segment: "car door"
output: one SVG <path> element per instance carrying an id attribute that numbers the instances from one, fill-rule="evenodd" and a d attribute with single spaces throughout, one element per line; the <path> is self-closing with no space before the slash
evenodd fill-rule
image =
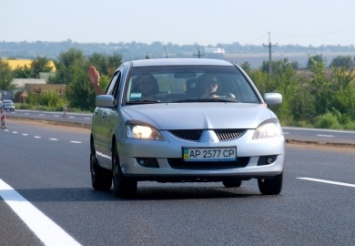
<path id="1" fill-rule="evenodd" d="M 113 107 L 96 107 L 93 117 L 93 131 L 92 131 L 94 138 L 95 147 L 97 159 L 101 164 L 111 168 L 111 143 L 112 135 L 111 137 L 112 127 L 112 120 L 114 120 L 114 115 L 117 115 L 117 102 L 118 90 L 121 77 L 121 73 L 118 69 L 113 76 L 106 90 L 106 95 L 112 95 L 116 99 Z"/>

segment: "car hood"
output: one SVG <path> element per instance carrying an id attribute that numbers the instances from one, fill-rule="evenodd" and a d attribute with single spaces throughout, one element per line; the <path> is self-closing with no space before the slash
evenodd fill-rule
<path id="1" fill-rule="evenodd" d="M 154 126 L 159 130 L 184 129 L 225 129 L 246 128 L 250 129 L 255 128 L 263 121 L 272 118 L 276 118 L 276 115 L 263 104 L 229 103 L 169 103 L 167 104 L 149 104 L 124 106 L 122 109 L 127 115 L 129 120 L 136 120 L 145 122 Z"/>

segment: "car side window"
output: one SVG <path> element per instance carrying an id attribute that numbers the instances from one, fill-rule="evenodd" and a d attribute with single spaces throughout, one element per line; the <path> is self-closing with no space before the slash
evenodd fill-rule
<path id="1" fill-rule="evenodd" d="M 109 95 L 113 95 L 115 97 L 117 96 L 119 84 L 120 83 L 121 73 L 120 71 L 117 71 L 113 76 L 110 82 L 108 88 L 107 86 L 106 94 Z"/>

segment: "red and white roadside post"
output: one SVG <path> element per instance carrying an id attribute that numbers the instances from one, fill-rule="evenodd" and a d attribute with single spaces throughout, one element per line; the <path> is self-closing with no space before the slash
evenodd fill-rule
<path id="1" fill-rule="evenodd" d="M 6 127 L 5 123 L 6 115 L 5 111 L 1 106 L 0 111 L 1 125 L 1 129 L 5 129 Z"/>
<path id="2" fill-rule="evenodd" d="M 68 110 L 67 106 L 63 106 L 63 118 L 67 117 L 66 113 L 67 115 L 67 108 Z"/>

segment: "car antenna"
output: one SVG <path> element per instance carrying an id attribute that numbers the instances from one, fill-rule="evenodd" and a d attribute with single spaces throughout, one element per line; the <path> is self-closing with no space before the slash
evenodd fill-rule
<path id="1" fill-rule="evenodd" d="M 199 57 L 197 58 L 202 58 L 200 57 L 205 55 L 205 54 L 200 52 L 199 44 L 198 46 L 197 44 L 198 49 L 198 53 L 197 54 L 193 53 L 193 55 Z"/>
<path id="2" fill-rule="evenodd" d="M 163 46 L 165 51 L 166 57 L 167 59 L 168 57 L 168 55 L 165 44 L 163 41 Z"/>

